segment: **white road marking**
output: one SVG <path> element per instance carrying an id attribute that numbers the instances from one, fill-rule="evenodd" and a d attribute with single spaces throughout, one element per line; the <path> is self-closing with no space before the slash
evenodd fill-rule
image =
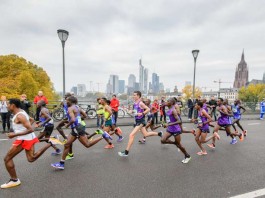
<path id="1" fill-rule="evenodd" d="M 259 125 L 261 123 L 250 123 L 247 125 Z"/>
<path id="2" fill-rule="evenodd" d="M 243 194 L 231 197 L 229 198 L 253 198 L 265 195 L 265 188 L 263 189 L 258 190 Z"/>
<path id="3" fill-rule="evenodd" d="M 0 141 L 5 141 L 9 139 L 7 139 L 0 139 Z"/>

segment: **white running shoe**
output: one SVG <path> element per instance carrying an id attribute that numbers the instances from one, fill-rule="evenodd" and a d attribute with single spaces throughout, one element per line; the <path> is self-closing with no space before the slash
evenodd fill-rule
<path id="1" fill-rule="evenodd" d="M 15 187 L 20 185 L 21 183 L 19 179 L 16 180 L 18 181 L 12 181 L 10 178 L 9 182 L 2 185 L 1 186 L 2 189 L 10 188 Z"/>
<path id="2" fill-rule="evenodd" d="M 182 163 L 187 164 L 191 159 L 191 157 L 187 158 L 186 157 L 183 161 L 182 159 Z"/>

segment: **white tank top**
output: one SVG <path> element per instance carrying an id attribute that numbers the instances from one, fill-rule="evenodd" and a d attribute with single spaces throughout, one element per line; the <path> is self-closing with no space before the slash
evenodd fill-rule
<path id="1" fill-rule="evenodd" d="M 29 121 L 29 117 L 27 113 L 23 110 L 19 112 L 12 118 L 12 121 L 14 133 L 18 134 L 22 132 L 25 132 L 27 129 L 22 125 L 24 124 L 17 124 L 16 125 L 15 120 L 17 116 L 17 115 L 21 114 L 25 116 L 28 121 Z M 17 136 L 17 140 L 32 140 L 37 137 L 36 136 L 34 132 L 30 133 L 26 135 L 21 136 Z"/>

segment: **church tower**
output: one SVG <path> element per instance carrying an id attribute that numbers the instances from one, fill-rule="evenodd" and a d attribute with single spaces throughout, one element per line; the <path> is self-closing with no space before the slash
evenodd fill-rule
<path id="1" fill-rule="evenodd" d="M 248 69 L 246 61 L 245 63 L 244 51 L 244 49 L 241 57 L 241 60 L 236 69 L 235 75 L 234 88 L 240 88 L 244 86 L 248 83 Z"/>

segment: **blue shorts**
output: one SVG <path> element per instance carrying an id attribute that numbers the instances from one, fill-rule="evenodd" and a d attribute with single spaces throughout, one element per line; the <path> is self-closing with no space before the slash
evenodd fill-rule
<path id="1" fill-rule="evenodd" d="M 144 117 L 140 119 L 136 119 L 135 122 L 134 127 L 139 126 L 141 125 L 146 126 L 146 122 Z"/>

